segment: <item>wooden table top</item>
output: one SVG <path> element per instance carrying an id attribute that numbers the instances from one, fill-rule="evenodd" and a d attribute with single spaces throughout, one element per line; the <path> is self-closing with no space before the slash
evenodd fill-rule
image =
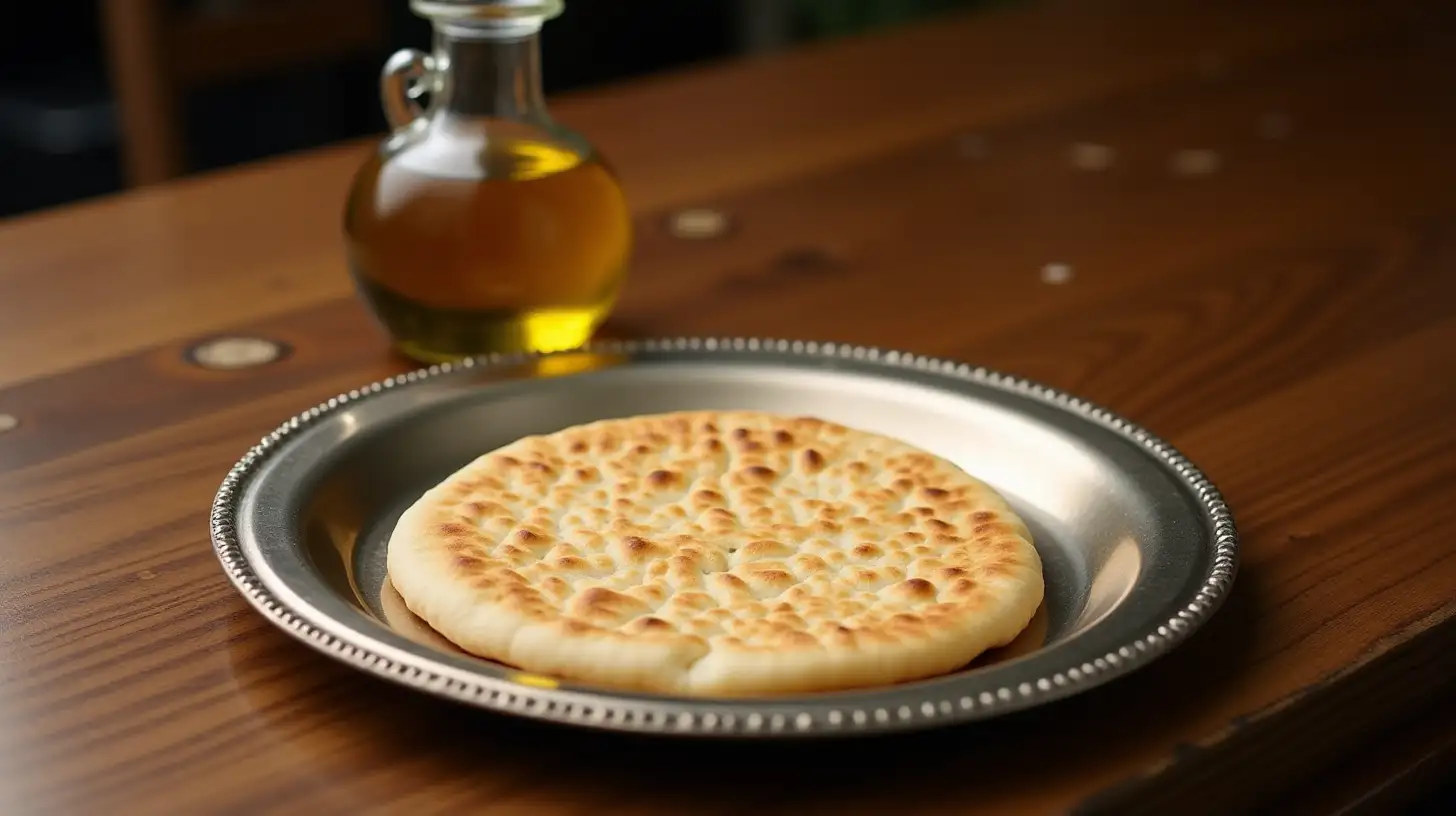
<path id="1" fill-rule="evenodd" d="M 963 359 L 1043 381 L 1109 406 L 1176 444 L 1219 484 L 1239 520 L 1245 559 L 1232 599 L 1206 628 L 1169 656 L 1119 682 L 1042 710 L 933 734 L 803 748 L 668 743 L 585 734 L 477 713 L 362 676 L 297 644 L 254 614 L 225 580 L 206 538 L 209 502 L 232 461 L 281 420 L 336 393 L 405 369 L 350 292 L 339 233 L 344 186 L 368 145 L 349 144 L 0 223 L 0 479 L 0 813 L 37 813 L 490 812 L 1005 812 L 1235 809 L 1294 789 L 1408 719 L 1452 723 L 1442 701 L 1456 675 L 1456 193 L 1455 18 L 1437 2 L 1065 2 L 926 24 L 554 100 L 557 114 L 592 137 L 620 169 L 637 214 L 639 247 L 613 333 L 777 335 L 880 345 Z M 217 333 L 266 337 L 294 348 L 283 362 L 225 373 L 188 365 L 183 351 Z M 735 229 L 715 240 L 681 240 L 663 228 L 671 212 L 688 205 L 721 208 Z M 1391 777 L 1432 752 L 1408 748 L 1411 761 L 1339 778 Z"/>

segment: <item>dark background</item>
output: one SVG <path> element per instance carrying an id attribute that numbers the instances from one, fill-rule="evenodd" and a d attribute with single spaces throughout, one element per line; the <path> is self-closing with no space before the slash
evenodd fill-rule
<path id="1" fill-rule="evenodd" d="M 100 5 L 104 0 L 7 3 L 0 29 L 0 217 L 117 191 L 125 186 Z M 785 47 L 797 42 L 847 35 L 953 9 L 996 5 L 1006 0 L 568 0 L 566 13 L 547 24 L 542 36 L 547 94 L 617 81 L 689 64 Z M 378 69 L 390 52 L 403 46 L 429 47 L 429 25 L 409 12 L 407 0 L 359 0 L 361 5 L 379 1 L 387 10 L 386 38 L 376 52 L 322 62 L 308 62 L 191 91 L 183 95 L 181 116 L 190 173 L 383 131 L 384 123 L 376 93 Z M 176 0 L 171 4 L 179 13 L 234 4 L 291 0 Z"/>

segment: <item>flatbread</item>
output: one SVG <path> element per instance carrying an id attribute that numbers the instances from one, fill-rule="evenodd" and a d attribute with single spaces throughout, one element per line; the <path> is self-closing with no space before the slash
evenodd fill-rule
<path id="1" fill-rule="evenodd" d="M 819 420 L 749 412 L 687 412 L 602 421 L 519 440 L 473 461 L 424 494 L 399 520 L 388 547 L 389 577 L 411 611 L 465 651 L 537 673 L 620 688 L 690 696 L 745 696 L 827 691 L 920 679 L 956 670 L 984 651 L 1010 643 L 1029 623 L 1044 594 L 1041 564 L 1026 526 L 991 488 L 944 460 L 897 440 Z"/>
<path id="2" fill-rule="evenodd" d="M 429 626 L 421 619 L 409 610 L 403 599 L 394 587 L 390 578 L 386 576 L 381 585 L 379 602 L 385 623 L 392 629 L 410 640 L 434 649 L 454 654 L 463 654 L 464 652 Z"/>

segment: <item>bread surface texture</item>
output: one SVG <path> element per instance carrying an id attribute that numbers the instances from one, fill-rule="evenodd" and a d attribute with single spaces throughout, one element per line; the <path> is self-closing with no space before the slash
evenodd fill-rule
<path id="1" fill-rule="evenodd" d="M 611 419 L 519 440 L 473 460 L 419 498 L 398 521 L 388 546 L 389 578 L 410 610 L 464 651 L 530 671 L 588 684 L 675 695 L 733 697 L 825 692 L 930 678 L 960 668 L 986 650 L 1007 644 L 1025 628 L 1043 599 L 1042 567 L 1027 528 L 996 492 L 949 462 L 895 439 L 817 419 L 752 412 L 703 411 Z"/>

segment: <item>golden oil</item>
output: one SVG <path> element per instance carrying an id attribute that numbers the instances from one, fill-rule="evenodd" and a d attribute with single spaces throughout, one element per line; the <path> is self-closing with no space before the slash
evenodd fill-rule
<path id="1" fill-rule="evenodd" d="M 631 248 L 631 224 L 625 200 L 614 174 L 599 160 L 565 147 L 537 141 L 511 140 L 490 145 L 481 155 L 476 177 L 444 176 L 410 167 L 407 151 L 394 159 L 379 155 L 361 168 L 349 200 L 345 225 L 351 270 L 361 293 L 405 355 L 431 363 L 486 352 L 551 351 L 575 347 L 586 341 L 611 309 L 621 285 Z"/>
<path id="2" fill-rule="evenodd" d="M 558 351 L 586 342 L 611 309 L 622 286 L 631 249 L 631 219 L 616 176 L 586 140 L 550 117 L 542 90 L 538 34 L 543 23 L 563 10 L 559 0 L 452 0 L 451 4 L 413 0 L 411 8 L 432 21 L 435 47 L 429 52 L 406 48 L 392 55 L 381 73 L 381 100 L 393 131 L 357 172 L 346 203 L 344 221 L 349 266 L 362 298 L 406 355 L 426 363 L 494 352 Z"/>

